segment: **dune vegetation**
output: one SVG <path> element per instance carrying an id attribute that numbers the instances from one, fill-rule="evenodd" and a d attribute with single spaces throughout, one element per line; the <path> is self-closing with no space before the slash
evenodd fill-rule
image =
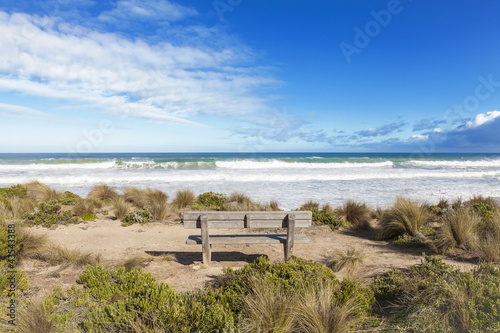
<path id="1" fill-rule="evenodd" d="M 175 256 L 167 253 L 155 257 L 147 255 L 125 257 L 120 262 L 108 263 L 103 255 L 65 247 L 49 242 L 47 237 L 33 232 L 32 227 L 55 228 L 59 225 L 118 220 L 125 226 L 142 223 L 178 221 L 183 210 L 280 210 L 278 202 L 256 203 L 246 194 L 238 192 L 228 194 L 208 192 L 197 195 L 190 190 L 180 190 L 169 202 L 169 196 L 160 190 L 135 188 L 113 189 L 103 184 L 97 185 L 85 199 L 70 192 L 57 191 L 37 181 L 32 182 L 0 189 L 0 331 L 13 332 L 8 309 L 11 299 L 17 302 L 16 323 L 18 332 L 349 332 L 500 332 L 500 208 L 495 200 L 477 195 L 468 200 L 457 200 L 451 203 L 444 199 L 435 204 L 421 203 L 400 196 L 391 207 L 373 209 L 361 202 L 347 200 L 341 207 L 332 207 L 327 203 L 308 201 L 296 210 L 312 210 L 314 224 L 329 226 L 328 232 L 346 232 L 377 240 L 393 251 L 409 248 L 416 252 L 424 253 L 421 264 L 390 270 L 363 281 L 355 280 L 356 272 L 370 256 L 369 252 L 353 247 L 328 253 L 317 262 L 296 257 L 287 262 L 272 263 L 264 255 L 236 270 L 228 268 L 200 290 L 182 292 L 156 280 L 152 274 L 144 270 L 150 263 L 176 260 Z M 28 273 L 19 269 L 24 260 L 33 260 L 33 265 L 70 266 L 79 268 L 79 277 L 72 287 L 58 287 L 47 296 L 39 297 L 31 287 Z M 462 270 L 443 262 L 446 257 L 475 263 L 473 270 Z M 15 290 L 10 291 L 10 279 L 16 279 Z M 60 271 L 56 269 L 51 274 L 55 278 Z"/>

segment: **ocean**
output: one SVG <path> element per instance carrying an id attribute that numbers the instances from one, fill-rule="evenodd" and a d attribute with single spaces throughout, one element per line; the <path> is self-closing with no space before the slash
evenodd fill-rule
<path id="1" fill-rule="evenodd" d="M 373 207 L 385 207 L 392 204 L 398 195 L 423 202 L 436 203 L 442 198 L 453 200 L 459 198 L 467 199 L 475 194 L 500 198 L 500 154 L 440 154 L 420 155 L 385 153 L 262 153 L 255 154 L 233 153 L 95 153 L 74 155 L 62 154 L 0 154 L 0 187 L 37 180 L 59 190 L 67 190 L 85 197 L 94 185 L 104 183 L 118 190 L 128 186 L 159 188 L 173 198 L 178 189 L 189 189 L 198 194 L 211 191 L 229 194 L 234 191 L 243 192 L 258 202 L 267 202 L 272 199 L 277 200 L 281 208 L 293 209 L 310 200 L 336 207 L 348 199 L 364 202 Z"/>

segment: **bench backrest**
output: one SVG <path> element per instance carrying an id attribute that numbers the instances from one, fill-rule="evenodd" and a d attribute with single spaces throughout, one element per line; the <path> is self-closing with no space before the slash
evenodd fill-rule
<path id="1" fill-rule="evenodd" d="M 310 227 L 312 222 L 312 215 L 311 211 L 187 211 L 183 213 L 183 221 L 184 227 L 190 229 L 201 228 L 201 223 L 200 216 L 207 215 L 209 229 L 230 228 L 287 228 L 288 224 L 288 215 L 291 214 L 295 215 L 295 227 Z"/>

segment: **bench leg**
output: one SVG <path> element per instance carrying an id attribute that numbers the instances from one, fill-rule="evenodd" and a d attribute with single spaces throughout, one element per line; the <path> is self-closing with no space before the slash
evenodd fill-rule
<path id="1" fill-rule="evenodd" d="M 202 244 L 203 262 L 206 266 L 211 264 L 211 245 L 209 241 L 208 219 L 207 215 L 202 215 L 200 216 L 201 228 Z"/>
<path id="2" fill-rule="evenodd" d="M 287 218 L 288 219 L 287 228 L 287 239 L 285 243 L 284 244 L 284 249 L 285 261 L 289 260 L 293 254 L 294 241 L 295 231 L 295 215 L 293 214 L 289 214 Z"/>

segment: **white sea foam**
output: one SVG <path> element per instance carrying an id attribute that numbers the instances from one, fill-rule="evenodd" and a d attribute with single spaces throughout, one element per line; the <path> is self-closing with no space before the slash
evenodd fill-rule
<path id="1" fill-rule="evenodd" d="M 255 182 L 259 183 L 276 182 L 290 183 L 314 181 L 347 181 L 370 180 L 439 179 L 466 179 L 495 178 L 500 177 L 500 171 L 481 171 L 448 173 L 444 172 L 412 172 L 342 173 L 302 173 L 298 174 L 292 173 L 247 173 L 235 172 L 231 173 L 208 171 L 194 173 L 190 172 L 167 174 L 160 172 L 136 172 L 132 173 L 125 171 L 119 172 L 90 172 L 82 174 L 63 174 L 55 175 L 51 173 L 37 176 L 37 180 L 51 184 L 59 184 L 76 185 L 106 183 L 114 185 L 133 183 L 182 183 L 223 182 L 244 183 Z M 1 177 L 1 183 L 23 183 L 32 179 L 33 175 L 14 175 Z"/>
<path id="2" fill-rule="evenodd" d="M 495 160 L 471 160 L 461 161 L 453 160 L 455 161 L 436 160 L 432 161 L 418 160 L 413 160 L 402 163 L 403 165 L 421 167 L 444 168 L 453 168 L 457 169 L 474 168 L 500 168 L 500 159 Z"/>
<path id="3" fill-rule="evenodd" d="M 79 163 L 52 163 L 48 164 L 44 163 L 20 164 L 0 164 L 0 171 L 4 170 L 13 171 L 30 171 L 57 170 L 80 169 L 86 169 L 90 170 L 95 169 L 110 169 L 116 166 L 116 161 L 107 161 L 105 162 Z"/>
<path id="4" fill-rule="evenodd" d="M 234 161 L 216 161 L 217 168 L 230 169 L 285 169 L 289 168 L 300 169 L 328 169 L 361 168 L 370 168 L 391 167 L 395 166 L 393 162 L 389 161 L 366 163 L 359 162 L 323 163 L 292 162 L 286 162 L 278 160 L 263 161 L 243 160 L 238 160 Z"/>

